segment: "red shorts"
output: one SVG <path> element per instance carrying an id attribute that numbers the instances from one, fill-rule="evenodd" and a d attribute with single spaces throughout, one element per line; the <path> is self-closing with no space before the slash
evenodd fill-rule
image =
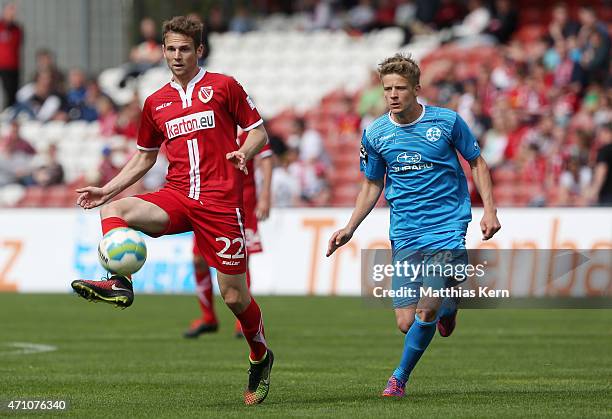
<path id="1" fill-rule="evenodd" d="M 245 198 L 244 205 L 244 228 L 246 244 L 246 248 L 249 255 L 262 252 L 263 250 L 260 236 L 258 230 L 258 225 L 255 207 L 256 202 Z M 194 243 L 193 253 L 198 254 L 199 252 L 195 238 Z"/>
<path id="2" fill-rule="evenodd" d="M 204 204 L 199 201 L 193 200 L 176 191 L 165 188 L 157 192 L 138 195 L 136 197 L 152 203 L 165 211 L 168 215 L 170 220 L 165 231 L 159 234 L 148 234 L 153 237 L 193 231 L 197 245 L 209 265 L 226 274 L 238 274 L 246 272 L 247 260 L 247 253 L 245 248 L 244 213 L 241 208 L 220 206 L 216 204 Z"/>

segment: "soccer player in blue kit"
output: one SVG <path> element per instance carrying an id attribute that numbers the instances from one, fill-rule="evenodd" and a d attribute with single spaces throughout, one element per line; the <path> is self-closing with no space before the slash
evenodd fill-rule
<path id="1" fill-rule="evenodd" d="M 468 224 L 471 220 L 471 208 L 467 182 L 456 152 L 469 162 L 474 182 L 484 204 L 484 214 L 480 224 L 483 240 L 488 240 L 501 228 L 492 197 L 492 183 L 488 167 L 481 156 L 478 143 L 462 118 L 452 110 L 420 104 L 417 99 L 420 88 L 420 68 L 410 56 L 397 54 L 380 63 L 378 69 L 384 91 L 384 98 L 389 111 L 371 123 L 363 133 L 360 157 L 360 169 L 366 175 L 352 215 L 346 226 L 333 234 L 328 245 L 327 256 L 349 241 L 357 228 L 374 207 L 384 187 L 385 195 L 390 207 L 390 237 L 394 262 L 406 260 L 417 251 L 443 250 L 465 252 L 465 236 Z M 430 296 L 420 298 L 420 292 L 414 296 L 394 297 L 393 302 L 398 328 L 406 335 L 400 363 L 389 379 L 382 396 L 402 397 L 410 374 L 435 334 L 436 326 L 442 336 L 449 336 L 454 329 L 457 307 L 455 299 Z M 393 278 L 393 288 L 420 288 L 424 280 L 399 278 L 396 273 Z M 448 287 L 452 279 L 443 278 Z"/>

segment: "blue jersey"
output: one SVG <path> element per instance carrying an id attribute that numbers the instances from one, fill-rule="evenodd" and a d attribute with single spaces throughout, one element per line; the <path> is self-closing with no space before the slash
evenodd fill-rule
<path id="1" fill-rule="evenodd" d="M 408 124 L 399 124 L 391 120 L 390 114 L 386 114 L 373 121 L 364 132 L 362 140 L 360 166 L 368 179 L 380 179 L 386 176 L 385 196 L 390 206 L 390 237 L 391 241 L 413 239 L 423 234 L 448 231 L 465 230 L 471 219 L 471 208 L 467 182 L 457 155 L 456 150 L 469 162 L 480 155 L 479 145 L 465 122 L 456 112 L 442 108 L 423 105 L 423 112 L 417 120 Z"/>

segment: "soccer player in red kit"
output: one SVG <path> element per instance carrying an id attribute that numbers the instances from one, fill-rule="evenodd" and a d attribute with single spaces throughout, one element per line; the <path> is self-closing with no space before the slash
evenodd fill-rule
<path id="1" fill-rule="evenodd" d="M 242 197 L 243 181 L 246 164 L 267 142 L 267 135 L 261 118 L 254 104 L 237 81 L 226 75 L 208 72 L 198 66 L 197 61 L 203 52 L 201 22 L 180 15 L 163 23 L 163 53 L 173 76 L 171 81 L 145 100 L 137 142 L 138 150 L 118 175 L 102 187 L 87 186 L 78 190 L 77 204 L 87 210 L 104 204 L 143 176 L 155 163 L 159 149 L 164 143 L 169 165 L 166 185 L 159 191 L 116 200 L 100 208 L 103 235 L 114 228 L 131 227 L 154 237 L 193 230 L 198 245 L 209 265 L 216 268 L 220 292 L 226 304 L 239 320 L 250 349 L 250 365 L 248 386 L 244 394 L 245 404 L 262 403 L 269 391 L 270 373 L 274 358 L 266 343 L 261 312 L 248 290 L 245 275 L 247 260 L 245 249 L 244 216 Z M 131 306 L 134 298 L 131 278 L 111 273 L 110 278 L 98 281 L 82 280 L 73 281 L 72 288 L 84 298 L 111 303 L 123 307 Z M 245 141 L 239 148 L 236 142 L 237 125 L 249 133 Z"/>
<path id="2" fill-rule="evenodd" d="M 250 256 L 263 250 L 258 229 L 258 220 L 265 220 L 269 216 L 271 192 L 272 163 L 271 159 L 272 151 L 267 143 L 258 154 L 260 171 L 262 175 L 260 192 L 258 197 L 256 188 L 255 171 L 253 159 L 247 163 L 247 173 L 244 178 L 243 192 L 244 216 L 244 227 L 246 240 L 247 262 L 246 280 L 249 290 L 251 284 L 249 266 L 249 260 Z M 190 327 L 183 335 L 187 338 L 196 338 L 201 334 L 214 332 L 218 331 L 218 321 L 214 308 L 213 289 L 210 270 L 209 266 L 194 240 L 194 271 L 196 279 L 196 291 L 201 313 L 200 317 L 192 321 Z M 239 320 L 236 319 L 234 331 L 237 337 L 244 337 Z M 247 138 L 247 132 L 242 132 L 238 138 L 238 145 L 241 146 Z"/>

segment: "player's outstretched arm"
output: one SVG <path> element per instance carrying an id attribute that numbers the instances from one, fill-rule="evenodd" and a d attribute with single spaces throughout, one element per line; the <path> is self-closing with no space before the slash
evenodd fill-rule
<path id="1" fill-rule="evenodd" d="M 489 240 L 495 233 L 501 229 L 501 225 L 497 217 L 497 211 L 493 201 L 492 188 L 492 182 L 489 169 L 484 159 L 480 155 L 472 161 L 469 161 L 475 185 L 479 193 L 484 205 L 484 214 L 480 223 L 482 234 L 482 240 Z"/>
<path id="2" fill-rule="evenodd" d="M 87 186 L 76 190 L 79 195 L 77 199 L 77 204 L 85 209 L 91 209 L 104 204 L 141 178 L 154 165 L 157 158 L 158 150 L 150 151 L 138 150 L 118 174 L 105 185 L 101 187 Z"/>
<path id="3" fill-rule="evenodd" d="M 384 178 L 374 180 L 365 178 L 361 190 L 357 198 L 355 208 L 347 225 L 343 228 L 333 233 L 329 241 L 326 256 L 329 257 L 340 247 L 347 243 L 351 239 L 354 232 L 361 223 L 374 207 L 379 198 L 384 186 Z"/>
<path id="4" fill-rule="evenodd" d="M 266 143 L 268 140 L 268 136 L 263 123 L 249 131 L 246 139 L 240 149 L 226 154 L 226 159 L 230 161 L 236 168 L 242 171 L 246 174 L 249 174 L 245 164 L 256 155 Z"/>

